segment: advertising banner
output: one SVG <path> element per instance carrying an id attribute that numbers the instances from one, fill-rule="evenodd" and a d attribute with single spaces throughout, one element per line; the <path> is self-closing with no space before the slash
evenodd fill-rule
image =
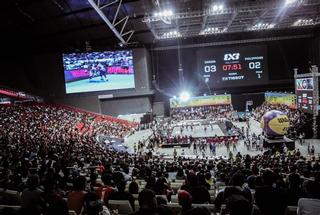
<path id="1" fill-rule="evenodd" d="M 286 105 L 290 108 L 296 108 L 296 95 L 287 93 L 282 93 L 270 92 L 266 92 L 265 95 L 265 99 L 266 103 L 276 105 Z"/>
<path id="2" fill-rule="evenodd" d="M 192 107 L 202 106 L 221 105 L 227 105 L 231 104 L 231 95 L 229 94 L 225 94 L 227 95 L 220 95 L 206 96 L 192 97 L 187 101 L 182 101 L 178 98 L 171 98 L 170 101 L 170 108 Z"/>

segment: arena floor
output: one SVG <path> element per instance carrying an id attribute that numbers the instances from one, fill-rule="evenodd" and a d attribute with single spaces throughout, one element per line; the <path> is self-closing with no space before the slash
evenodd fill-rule
<path id="1" fill-rule="evenodd" d="M 133 88 L 135 87 L 134 83 L 134 77 L 133 73 L 128 75 L 107 75 L 107 77 L 108 81 L 101 80 L 100 76 L 92 78 L 91 80 L 87 79 L 77 81 L 68 83 L 66 83 L 66 91 L 67 93 L 88 92 L 119 89 L 126 89 Z"/>
<path id="2" fill-rule="evenodd" d="M 128 147 L 129 152 L 133 153 L 133 149 L 134 143 L 147 139 L 151 134 L 152 136 L 152 132 L 149 128 L 148 130 L 139 131 L 134 134 L 130 136 L 126 139 L 124 144 Z M 308 143 L 315 146 L 315 150 L 316 154 L 320 153 L 320 139 L 308 139 L 302 144 L 298 143 L 298 141 L 295 142 L 296 149 L 299 149 L 302 155 L 307 155 L 308 153 L 307 149 Z M 245 145 L 243 140 L 240 140 L 235 151 L 231 146 L 230 149 L 235 155 L 238 151 L 242 154 L 256 155 L 264 152 L 254 149 L 248 149 Z M 184 149 L 184 157 L 195 158 L 197 157 L 202 158 L 202 153 L 198 152 L 198 154 L 194 154 L 192 147 L 190 148 L 176 148 L 178 155 L 181 155 Z M 173 148 L 160 148 L 155 150 L 154 154 L 162 154 L 166 157 L 171 158 L 173 157 Z M 257 121 L 250 119 L 250 132 L 259 135 L 262 131 Z M 225 146 L 217 146 L 216 151 L 216 156 L 223 156 L 228 157 L 229 153 Z M 197 128 L 195 134 L 205 136 L 203 128 Z M 238 127 L 246 127 L 246 122 L 235 122 L 234 125 Z M 211 154 L 210 150 L 206 149 L 205 153 L 205 157 L 214 158 L 215 156 Z M 218 133 L 222 132 L 220 128 L 215 128 L 212 132 L 210 128 L 208 128 L 207 133 L 211 132 Z M 176 132 L 180 133 L 180 131 L 177 127 L 178 131 Z M 149 151 L 145 149 L 144 152 Z"/>
<path id="3" fill-rule="evenodd" d="M 176 136 L 179 135 L 181 135 L 186 136 L 184 135 L 190 136 L 190 135 L 194 137 L 211 137 L 216 135 L 219 136 L 224 136 L 224 134 L 223 132 L 217 124 L 213 124 L 211 129 L 211 127 L 210 126 L 206 126 L 207 127 L 207 131 L 205 133 L 204 128 L 205 126 L 201 125 L 199 126 L 194 126 L 193 130 L 190 129 L 186 130 L 185 128 L 181 134 L 181 126 L 178 126 L 173 129 L 173 133 L 172 134 Z"/>

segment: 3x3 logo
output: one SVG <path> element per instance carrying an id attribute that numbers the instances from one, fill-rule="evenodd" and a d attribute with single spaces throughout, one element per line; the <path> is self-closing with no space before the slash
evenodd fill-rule
<path id="1" fill-rule="evenodd" d="M 224 55 L 224 61 L 237 60 L 241 59 L 240 58 L 240 53 L 228 53 Z"/>

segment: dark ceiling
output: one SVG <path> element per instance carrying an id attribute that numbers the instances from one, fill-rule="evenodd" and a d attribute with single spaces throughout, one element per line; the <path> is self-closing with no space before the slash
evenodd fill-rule
<path id="1" fill-rule="evenodd" d="M 263 21 L 278 20 L 279 24 L 275 29 L 266 31 L 278 32 L 282 31 L 286 34 L 292 30 L 296 33 L 314 30 L 319 25 L 320 1 L 316 0 L 297 0 L 299 5 L 277 14 L 275 8 L 279 7 L 278 3 L 282 1 L 267 0 L 227 0 L 223 1 L 229 12 L 225 14 L 212 16 L 205 13 L 212 4 L 220 1 L 202 0 L 123 0 L 119 17 L 130 16 L 126 29 L 136 31 L 130 41 L 143 45 L 158 42 L 157 37 L 167 30 L 177 29 L 184 33 L 182 39 L 188 41 L 192 38 L 198 40 L 203 37 L 198 33 L 208 26 L 228 27 L 230 29 L 224 34 L 240 34 L 247 31 L 248 25 Z M 86 40 L 94 47 L 106 46 L 113 47 L 117 46 L 119 41 L 97 13 L 86 0 L 7 0 L 0 5 L 0 12 L 2 29 L 1 34 L 2 41 L 5 46 L 18 48 L 29 47 L 41 48 L 48 47 L 60 50 L 72 50 L 84 48 Z M 144 21 L 152 16 L 154 12 L 166 8 L 171 8 L 178 15 L 172 18 L 172 24 L 166 24 L 161 20 L 155 20 L 151 22 Z M 292 22 L 299 18 L 311 18 L 315 21 L 314 25 L 298 28 L 290 28 Z M 112 20 L 116 10 L 116 6 L 104 9 L 105 16 Z M 107 3 L 113 0 L 100 0 L 100 3 Z M 221 36 L 214 35 L 209 38 L 221 38 Z M 195 13 L 199 15 L 192 17 L 187 17 Z M 253 34 L 248 31 L 248 35 Z M 268 32 L 264 34 L 268 36 Z"/>

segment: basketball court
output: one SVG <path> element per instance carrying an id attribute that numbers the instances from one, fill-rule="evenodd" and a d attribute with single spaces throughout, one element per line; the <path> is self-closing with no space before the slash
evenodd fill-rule
<path id="1" fill-rule="evenodd" d="M 171 159 L 173 158 L 173 152 L 175 148 L 179 157 L 184 153 L 183 157 L 195 159 L 196 158 L 202 159 L 203 158 L 213 159 L 217 157 L 223 157 L 227 158 L 229 156 L 229 152 L 225 146 L 220 144 L 216 146 L 216 155 L 213 155 L 207 147 L 203 155 L 203 152 L 194 153 L 192 147 L 186 147 L 182 148 L 178 147 L 174 148 L 159 148 L 155 149 L 154 154 L 162 155 L 166 158 Z M 152 129 L 139 131 L 125 139 L 124 145 L 127 147 L 129 152 L 132 153 L 134 152 L 133 147 L 136 142 L 148 139 L 152 134 Z M 224 136 L 222 130 L 217 124 L 213 126 L 213 131 L 209 126 L 206 134 L 204 131 L 203 126 L 199 125 L 195 127 L 193 133 L 190 129 L 183 132 L 183 134 L 201 137 L 218 135 Z M 243 155 L 248 154 L 252 156 L 255 155 L 261 154 L 264 152 L 253 148 L 248 149 L 243 140 L 239 140 L 235 151 L 231 146 L 230 149 L 234 155 L 239 152 Z M 299 144 L 297 140 L 295 144 L 296 149 L 299 149 L 302 155 L 308 155 L 308 144 L 314 145 L 317 153 L 320 149 L 320 139 L 307 139 L 303 144 Z M 260 123 L 253 119 L 250 119 L 249 123 L 250 127 L 250 134 L 260 135 L 262 131 L 260 127 Z M 239 128 L 243 127 L 246 129 L 248 124 L 245 122 L 233 122 L 234 125 Z M 178 126 L 173 132 L 180 136 L 180 130 Z M 143 152 L 147 152 L 150 150 L 144 149 Z M 205 155 L 205 157 L 202 156 Z"/>

